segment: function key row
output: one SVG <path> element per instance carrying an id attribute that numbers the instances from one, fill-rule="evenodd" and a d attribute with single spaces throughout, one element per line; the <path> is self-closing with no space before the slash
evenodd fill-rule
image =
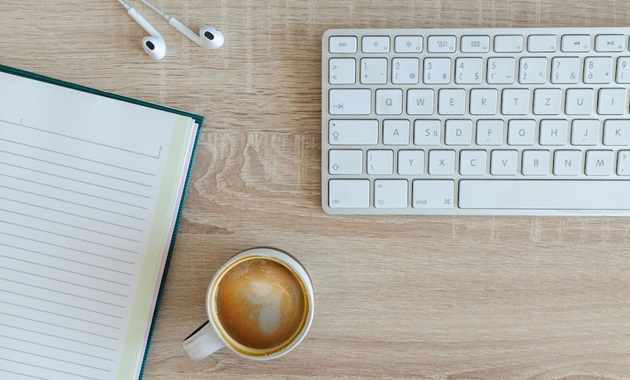
<path id="1" fill-rule="evenodd" d="M 552 34 L 539 34 L 526 36 L 513 34 L 507 35 L 497 35 L 492 38 L 487 35 L 467 35 L 460 37 L 459 52 L 466 53 L 486 53 L 492 51 L 496 53 L 519 53 L 525 50 L 532 53 L 556 52 L 559 48 L 561 52 L 588 52 L 594 49 L 597 52 L 619 52 L 628 50 L 625 36 L 621 34 L 600 34 L 595 36 L 593 43 L 591 34 L 568 34 L 559 36 Z M 361 53 L 377 54 L 385 54 L 391 51 L 398 53 L 420 53 L 426 50 L 429 53 L 454 53 L 458 51 L 457 37 L 453 35 L 431 35 L 426 38 L 420 35 L 400 35 L 394 37 L 393 46 L 390 36 L 376 36 L 362 36 L 360 49 Z M 355 36 L 330 36 L 329 41 L 329 52 L 333 54 L 355 54 L 359 49 L 359 39 Z M 558 37 L 561 39 L 558 47 Z"/>

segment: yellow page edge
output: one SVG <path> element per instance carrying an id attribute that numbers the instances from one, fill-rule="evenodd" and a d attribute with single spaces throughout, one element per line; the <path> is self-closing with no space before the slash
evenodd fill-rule
<path id="1" fill-rule="evenodd" d="M 165 266 L 170 252 L 171 242 L 174 238 L 176 224 L 185 187 L 188 172 L 193 155 L 196 139 L 192 136 L 196 135 L 199 127 L 195 121 L 188 117 L 177 115 L 164 170 L 165 175 L 162 181 L 156 203 L 156 209 L 149 234 L 147 248 L 141 269 L 125 342 L 119 368 L 118 379 L 123 380 L 129 379 L 129 374 L 134 374 L 134 378 L 140 377 L 146 350 L 148 349 L 150 334 L 154 316 L 157 311 L 156 306 L 160 290 L 160 284 L 165 273 Z M 172 183 L 179 183 L 175 188 Z"/>

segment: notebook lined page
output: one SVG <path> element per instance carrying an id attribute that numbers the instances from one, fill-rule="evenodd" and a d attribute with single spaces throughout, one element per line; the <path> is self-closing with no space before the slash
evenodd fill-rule
<path id="1" fill-rule="evenodd" d="M 101 99 L 95 105 L 91 95 L 29 80 L 27 85 L 37 87 L 37 91 L 22 91 L 25 82 L 22 78 L 12 87 L 4 84 L 0 94 L 0 378 L 33 379 L 116 379 L 125 343 L 156 204 L 176 117 L 162 112 L 108 99 Z M 31 98 L 31 93 L 41 94 L 41 100 Z M 0 77 L 10 84 L 14 80 Z"/>

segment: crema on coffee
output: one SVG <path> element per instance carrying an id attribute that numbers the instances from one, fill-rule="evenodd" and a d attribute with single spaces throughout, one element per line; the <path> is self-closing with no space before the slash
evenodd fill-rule
<path id="1" fill-rule="evenodd" d="M 299 333 L 304 326 L 308 308 L 308 302 L 302 282 L 290 269 L 275 260 L 263 258 L 249 258 L 234 264 L 223 276 L 216 290 L 216 316 L 228 339 L 237 343 L 241 350 L 251 350 L 264 354 L 265 350 L 273 351 L 273 349 L 290 343 Z"/>

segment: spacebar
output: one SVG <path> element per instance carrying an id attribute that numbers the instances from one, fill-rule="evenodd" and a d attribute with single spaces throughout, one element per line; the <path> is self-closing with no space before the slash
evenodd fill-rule
<path id="1" fill-rule="evenodd" d="M 524 209 L 575 210 L 630 210 L 630 181 L 594 180 L 459 180 L 459 207 L 465 209 Z"/>

